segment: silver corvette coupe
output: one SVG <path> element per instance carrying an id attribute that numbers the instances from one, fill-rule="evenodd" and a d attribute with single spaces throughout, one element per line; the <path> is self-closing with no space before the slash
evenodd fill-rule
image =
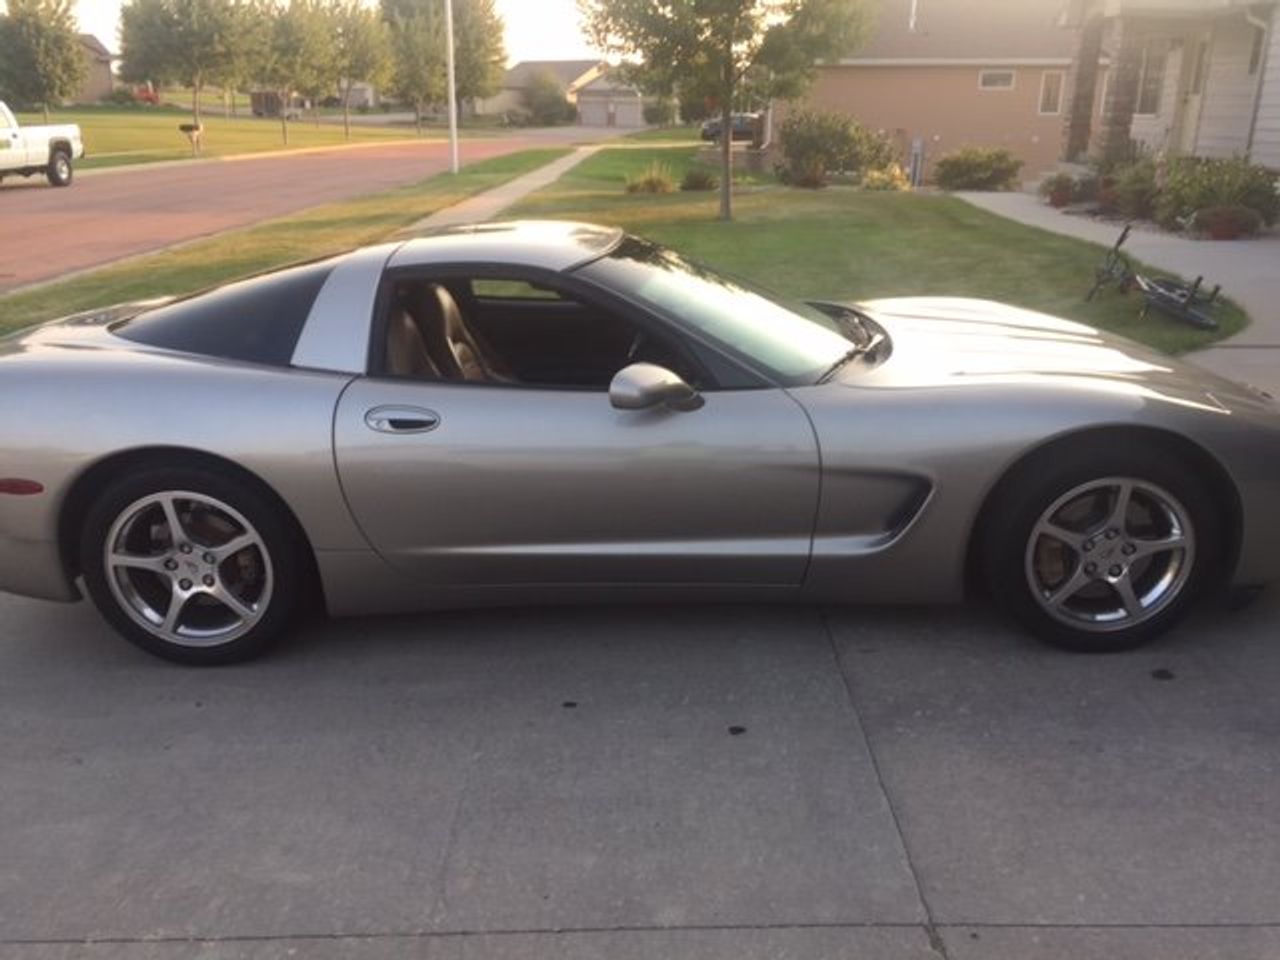
<path id="1" fill-rule="evenodd" d="M 216 664 L 256 655 L 308 608 L 338 615 L 531 602 L 724 600 L 905 603 L 951 601 L 982 588 L 1044 640 L 1078 650 L 1129 648 L 1167 629 L 1212 588 L 1261 585 L 1280 574 L 1280 409 L 1266 397 L 1079 324 L 985 301 L 913 298 L 856 304 L 790 303 L 640 239 L 591 225 L 528 222 L 465 228 L 296 266 L 178 300 L 124 305 L 43 325 L 0 340 L 0 590 L 61 602 L 88 594 L 114 628 L 147 651 L 187 663 Z"/>

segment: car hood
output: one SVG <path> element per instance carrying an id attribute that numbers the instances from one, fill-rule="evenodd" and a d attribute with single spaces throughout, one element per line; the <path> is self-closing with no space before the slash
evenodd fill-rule
<path id="1" fill-rule="evenodd" d="M 1017 383 L 1052 383 L 1088 390 L 1132 392 L 1136 390 L 1216 405 L 1273 407 L 1257 392 L 1138 344 L 1079 323 L 992 301 L 952 298 L 901 298 L 863 302 L 857 306 L 888 332 L 893 348 L 885 361 L 873 369 L 850 367 L 840 381 L 847 385 L 892 388 L 954 387 Z"/>

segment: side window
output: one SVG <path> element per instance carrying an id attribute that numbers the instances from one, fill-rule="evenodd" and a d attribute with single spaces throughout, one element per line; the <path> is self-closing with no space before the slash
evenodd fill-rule
<path id="1" fill-rule="evenodd" d="M 547 301 L 558 301 L 563 302 L 563 298 L 559 292 L 547 286 L 535 284 L 529 281 L 486 278 L 476 278 L 471 281 L 471 292 L 477 301 L 522 300 Z"/>
<path id="2" fill-rule="evenodd" d="M 386 333 L 383 372 L 397 377 L 535 388 L 606 391 L 616 373 L 631 363 L 648 362 L 667 367 L 702 389 L 708 384 L 685 348 L 669 336 L 549 283 L 522 278 L 486 275 L 482 277 L 406 276 L 391 281 L 384 296 Z"/>

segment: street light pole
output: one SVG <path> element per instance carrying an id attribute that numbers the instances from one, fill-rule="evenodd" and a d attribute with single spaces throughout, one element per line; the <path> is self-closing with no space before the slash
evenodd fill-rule
<path id="1" fill-rule="evenodd" d="M 459 171 L 458 114 L 456 89 L 455 46 L 452 0 L 444 0 L 447 41 L 448 107 L 449 116 L 451 172 L 456 175 Z"/>

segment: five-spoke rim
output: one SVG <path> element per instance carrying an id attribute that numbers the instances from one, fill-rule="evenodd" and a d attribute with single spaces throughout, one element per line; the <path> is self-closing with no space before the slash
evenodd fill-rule
<path id="1" fill-rule="evenodd" d="M 1194 529 L 1187 510 L 1173 495 L 1152 483 L 1132 478 L 1115 477 L 1095 480 L 1070 490 L 1044 511 L 1034 526 L 1026 550 L 1025 565 L 1027 580 L 1038 603 L 1053 618 L 1070 626 L 1096 632 L 1110 632 L 1130 628 L 1151 619 L 1164 609 L 1185 589 L 1195 561 Z"/>
<path id="2" fill-rule="evenodd" d="M 261 536 L 241 513 L 211 496 L 187 491 L 167 491 L 144 497 L 123 510 L 108 532 L 104 549 L 105 577 L 118 604 L 137 625 L 168 642 L 191 647 L 205 647 L 223 644 L 243 636 L 259 622 L 270 603 L 273 587 L 272 560 Z"/>

